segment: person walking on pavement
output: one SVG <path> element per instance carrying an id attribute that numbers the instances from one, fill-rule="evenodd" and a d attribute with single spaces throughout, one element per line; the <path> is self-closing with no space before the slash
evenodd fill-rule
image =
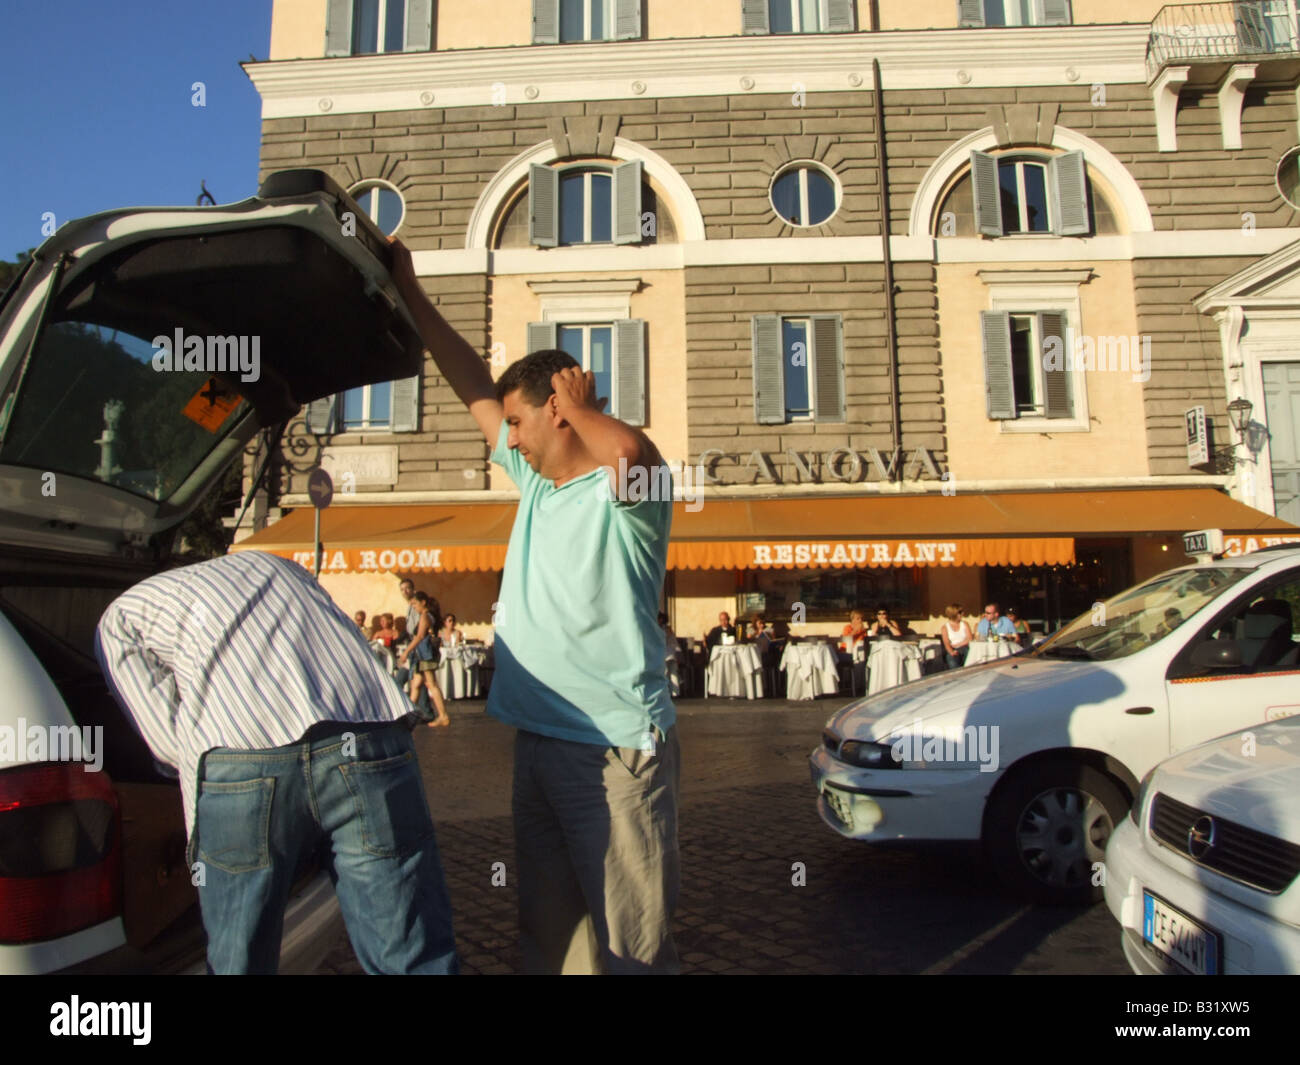
<path id="1" fill-rule="evenodd" d="M 495 385 L 483 358 L 443 319 L 419 286 L 406 248 L 394 239 L 392 277 L 442 375 L 468 409 L 521 496 L 507 551 L 495 627 L 495 673 L 486 712 L 516 729 L 513 802 L 524 969 L 531 972 L 676 972 L 679 966 L 670 927 L 679 887 L 677 816 L 679 760 L 675 715 L 664 667 L 664 636 L 655 619 L 665 571 L 672 506 L 670 492 L 635 498 L 614 484 L 651 484 L 668 469 L 645 434 L 602 413 L 593 376 L 562 351 L 535 352 L 513 363 Z M 646 481 L 624 475 L 637 466 L 650 475 Z"/>
<path id="2" fill-rule="evenodd" d="M 149 577 L 111 602 L 97 628 L 96 653 L 108 683 L 158 760 L 178 771 L 188 841 L 186 867 L 196 871 L 209 970 L 216 973 L 274 973 L 278 967 L 285 908 L 301 864 L 323 848 L 352 945 L 365 971 L 373 973 L 455 973 L 458 969 L 447 889 L 411 735 L 410 705 L 372 655 L 360 631 L 301 566 L 273 555 L 249 550 Z"/>

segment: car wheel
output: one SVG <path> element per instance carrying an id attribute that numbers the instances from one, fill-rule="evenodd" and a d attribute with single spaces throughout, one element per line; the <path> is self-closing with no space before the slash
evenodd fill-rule
<path id="1" fill-rule="evenodd" d="M 1086 905 L 1099 901 L 1103 896 L 1104 870 L 1099 868 L 1110 835 L 1127 811 L 1128 804 L 1114 780 L 1096 769 L 1076 763 L 1057 761 L 1030 766 L 1012 776 L 998 792 L 988 808 L 984 833 L 985 850 L 999 877 L 1017 894 L 1036 902 L 1065 905 Z"/>

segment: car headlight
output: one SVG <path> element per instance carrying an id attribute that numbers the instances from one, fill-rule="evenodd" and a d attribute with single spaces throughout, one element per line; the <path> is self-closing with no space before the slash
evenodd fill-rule
<path id="1" fill-rule="evenodd" d="M 901 762 L 895 759 L 892 745 L 865 741 L 845 740 L 840 748 L 839 755 L 841 760 L 863 768 L 882 769 L 901 769 Z"/>
<path id="2" fill-rule="evenodd" d="M 1141 780 L 1137 793 L 1129 813 L 1130 819 L 1135 826 L 1141 829 L 1141 812 L 1147 791 L 1155 771 L 1154 766 Z"/>

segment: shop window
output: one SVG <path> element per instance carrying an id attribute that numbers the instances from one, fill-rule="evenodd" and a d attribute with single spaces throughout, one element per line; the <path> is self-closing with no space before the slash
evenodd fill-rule
<path id="1" fill-rule="evenodd" d="M 753 318 L 752 328 L 753 344 L 755 419 L 760 424 L 780 424 L 796 421 L 841 422 L 845 420 L 844 385 L 844 361 L 841 317 L 836 315 L 785 316 L 759 315 Z"/>
<path id="2" fill-rule="evenodd" d="M 585 166 L 558 168 L 536 165 L 530 166 L 529 187 L 529 243 L 542 247 L 605 243 L 628 244 L 641 242 L 643 226 L 641 193 L 643 164 L 638 160 L 618 165 L 597 167 Z"/>
<path id="3" fill-rule="evenodd" d="M 873 611 L 883 603 L 894 617 L 902 619 L 924 617 L 923 603 L 924 581 L 922 570 L 916 567 L 870 567 L 861 569 L 839 568 L 817 571 L 780 570 L 748 571 L 738 602 L 743 614 L 764 613 L 772 623 L 788 615 L 796 602 L 803 603 L 806 621 L 848 621 L 851 610 Z"/>
<path id="4" fill-rule="evenodd" d="M 991 237 L 1032 234 L 1064 236 L 1086 235 L 1092 232 L 1084 156 L 1079 151 L 1052 156 L 995 156 L 981 151 L 971 151 L 973 209 L 976 230 L 982 235 Z"/>
<path id="5" fill-rule="evenodd" d="M 595 376 L 598 397 L 609 399 L 608 413 L 632 425 L 644 425 L 646 421 L 645 321 L 636 319 L 624 319 L 611 322 L 581 323 L 533 322 L 528 325 L 527 342 L 528 352 L 552 349 L 564 350 Z"/>
<path id="6" fill-rule="evenodd" d="M 958 0 L 958 11 L 959 25 L 963 27 L 997 27 L 1043 25 L 1069 25 L 1072 21 L 1070 0 Z"/>
<path id="7" fill-rule="evenodd" d="M 742 0 L 742 25 L 744 34 L 771 34 L 847 32 L 855 29 L 853 0 Z"/>
<path id="8" fill-rule="evenodd" d="M 326 56 L 354 55 L 409 51 L 428 51 L 432 45 L 432 16 L 433 0 L 328 0 L 326 11 Z"/>
<path id="9" fill-rule="evenodd" d="M 1002 420 L 1035 417 L 1050 419 L 1074 418 L 1074 387 L 1070 367 L 1072 360 L 1065 351 L 1070 336 L 1064 311 L 1018 313 L 998 310 L 981 312 L 981 321 L 988 418 Z M 1046 356 L 1055 351 L 1061 353 L 1057 366 Z"/>

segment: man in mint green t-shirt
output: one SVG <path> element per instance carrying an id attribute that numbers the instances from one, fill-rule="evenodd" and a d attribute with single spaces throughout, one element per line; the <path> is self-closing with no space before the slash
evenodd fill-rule
<path id="1" fill-rule="evenodd" d="M 483 359 L 439 315 L 417 283 L 407 250 L 394 240 L 394 280 L 439 368 L 493 446 L 492 457 L 521 490 L 495 619 L 495 669 L 487 713 L 517 728 L 513 795 L 522 942 L 526 969 L 535 972 L 675 972 L 678 964 L 670 927 L 680 881 L 677 831 L 678 745 L 657 612 L 664 577 L 671 516 L 671 477 L 646 434 L 602 413 L 592 376 L 561 350 L 534 353 L 512 364 L 495 386 Z"/>

